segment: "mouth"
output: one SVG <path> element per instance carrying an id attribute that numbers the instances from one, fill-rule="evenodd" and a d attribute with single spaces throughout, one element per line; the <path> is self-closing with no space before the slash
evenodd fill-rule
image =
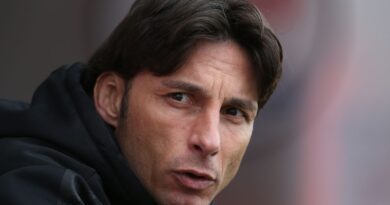
<path id="1" fill-rule="evenodd" d="M 176 171 L 174 172 L 174 176 L 180 185 L 188 189 L 198 191 L 204 190 L 216 183 L 216 177 L 209 173 L 196 170 L 179 170 L 181 171 Z"/>

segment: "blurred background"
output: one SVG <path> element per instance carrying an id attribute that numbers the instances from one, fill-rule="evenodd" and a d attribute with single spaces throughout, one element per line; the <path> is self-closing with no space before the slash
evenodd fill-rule
<path id="1" fill-rule="evenodd" d="M 390 26 L 388 22 L 390 1 L 382 0 L 253 0 L 270 22 L 280 38 L 285 50 L 284 74 L 279 87 L 258 118 L 252 140 L 238 175 L 232 183 L 217 199 L 219 205 L 235 205 L 239 204 L 258 205 L 390 205 L 390 80 L 390 69 L 387 61 L 390 57 Z M 89 1 L 85 0 L 37 0 L 33 1 L 15 0 L 0 0 L 0 98 L 29 101 L 38 85 L 55 69 L 62 65 L 78 61 L 85 62 L 92 53 L 109 34 L 127 12 L 133 1 L 118 0 L 114 1 L 102 0 Z"/>

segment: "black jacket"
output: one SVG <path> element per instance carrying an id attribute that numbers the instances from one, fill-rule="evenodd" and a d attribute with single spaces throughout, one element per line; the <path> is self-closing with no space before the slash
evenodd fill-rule
<path id="1" fill-rule="evenodd" d="M 71 66 L 65 66 L 55 71 L 35 92 L 30 105 L 17 102 L 0 101 L 0 205 L 35 204 L 43 205 L 52 204 L 156 204 L 140 183 L 129 168 L 117 144 L 111 128 L 98 115 L 91 99 L 85 92 L 80 83 L 81 74 L 84 66 L 80 64 L 75 64 Z"/>

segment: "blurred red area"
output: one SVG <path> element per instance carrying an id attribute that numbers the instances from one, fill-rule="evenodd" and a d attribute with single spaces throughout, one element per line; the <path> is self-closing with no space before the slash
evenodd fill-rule
<path id="1" fill-rule="evenodd" d="M 283 30 L 287 27 L 289 27 L 297 21 L 299 17 L 299 15 L 303 13 L 305 2 L 305 0 L 251 0 L 262 12 L 264 16 L 265 16 L 273 27 L 277 30 Z"/>

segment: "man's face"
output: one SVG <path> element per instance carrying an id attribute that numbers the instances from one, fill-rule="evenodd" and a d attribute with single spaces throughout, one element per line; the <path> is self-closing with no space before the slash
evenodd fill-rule
<path id="1" fill-rule="evenodd" d="M 146 188 L 156 199 L 161 204 L 209 204 L 212 200 L 235 176 L 250 139 L 253 127 L 253 123 L 257 110 L 257 94 L 255 78 L 252 72 L 249 60 L 245 52 L 235 43 L 229 41 L 225 42 L 203 42 L 199 43 L 185 65 L 173 74 L 158 77 L 149 72 L 143 72 L 137 75 L 132 81 L 130 91 L 126 97 L 128 102 L 126 116 L 119 124 L 117 130 L 118 140 L 131 168 Z"/>

